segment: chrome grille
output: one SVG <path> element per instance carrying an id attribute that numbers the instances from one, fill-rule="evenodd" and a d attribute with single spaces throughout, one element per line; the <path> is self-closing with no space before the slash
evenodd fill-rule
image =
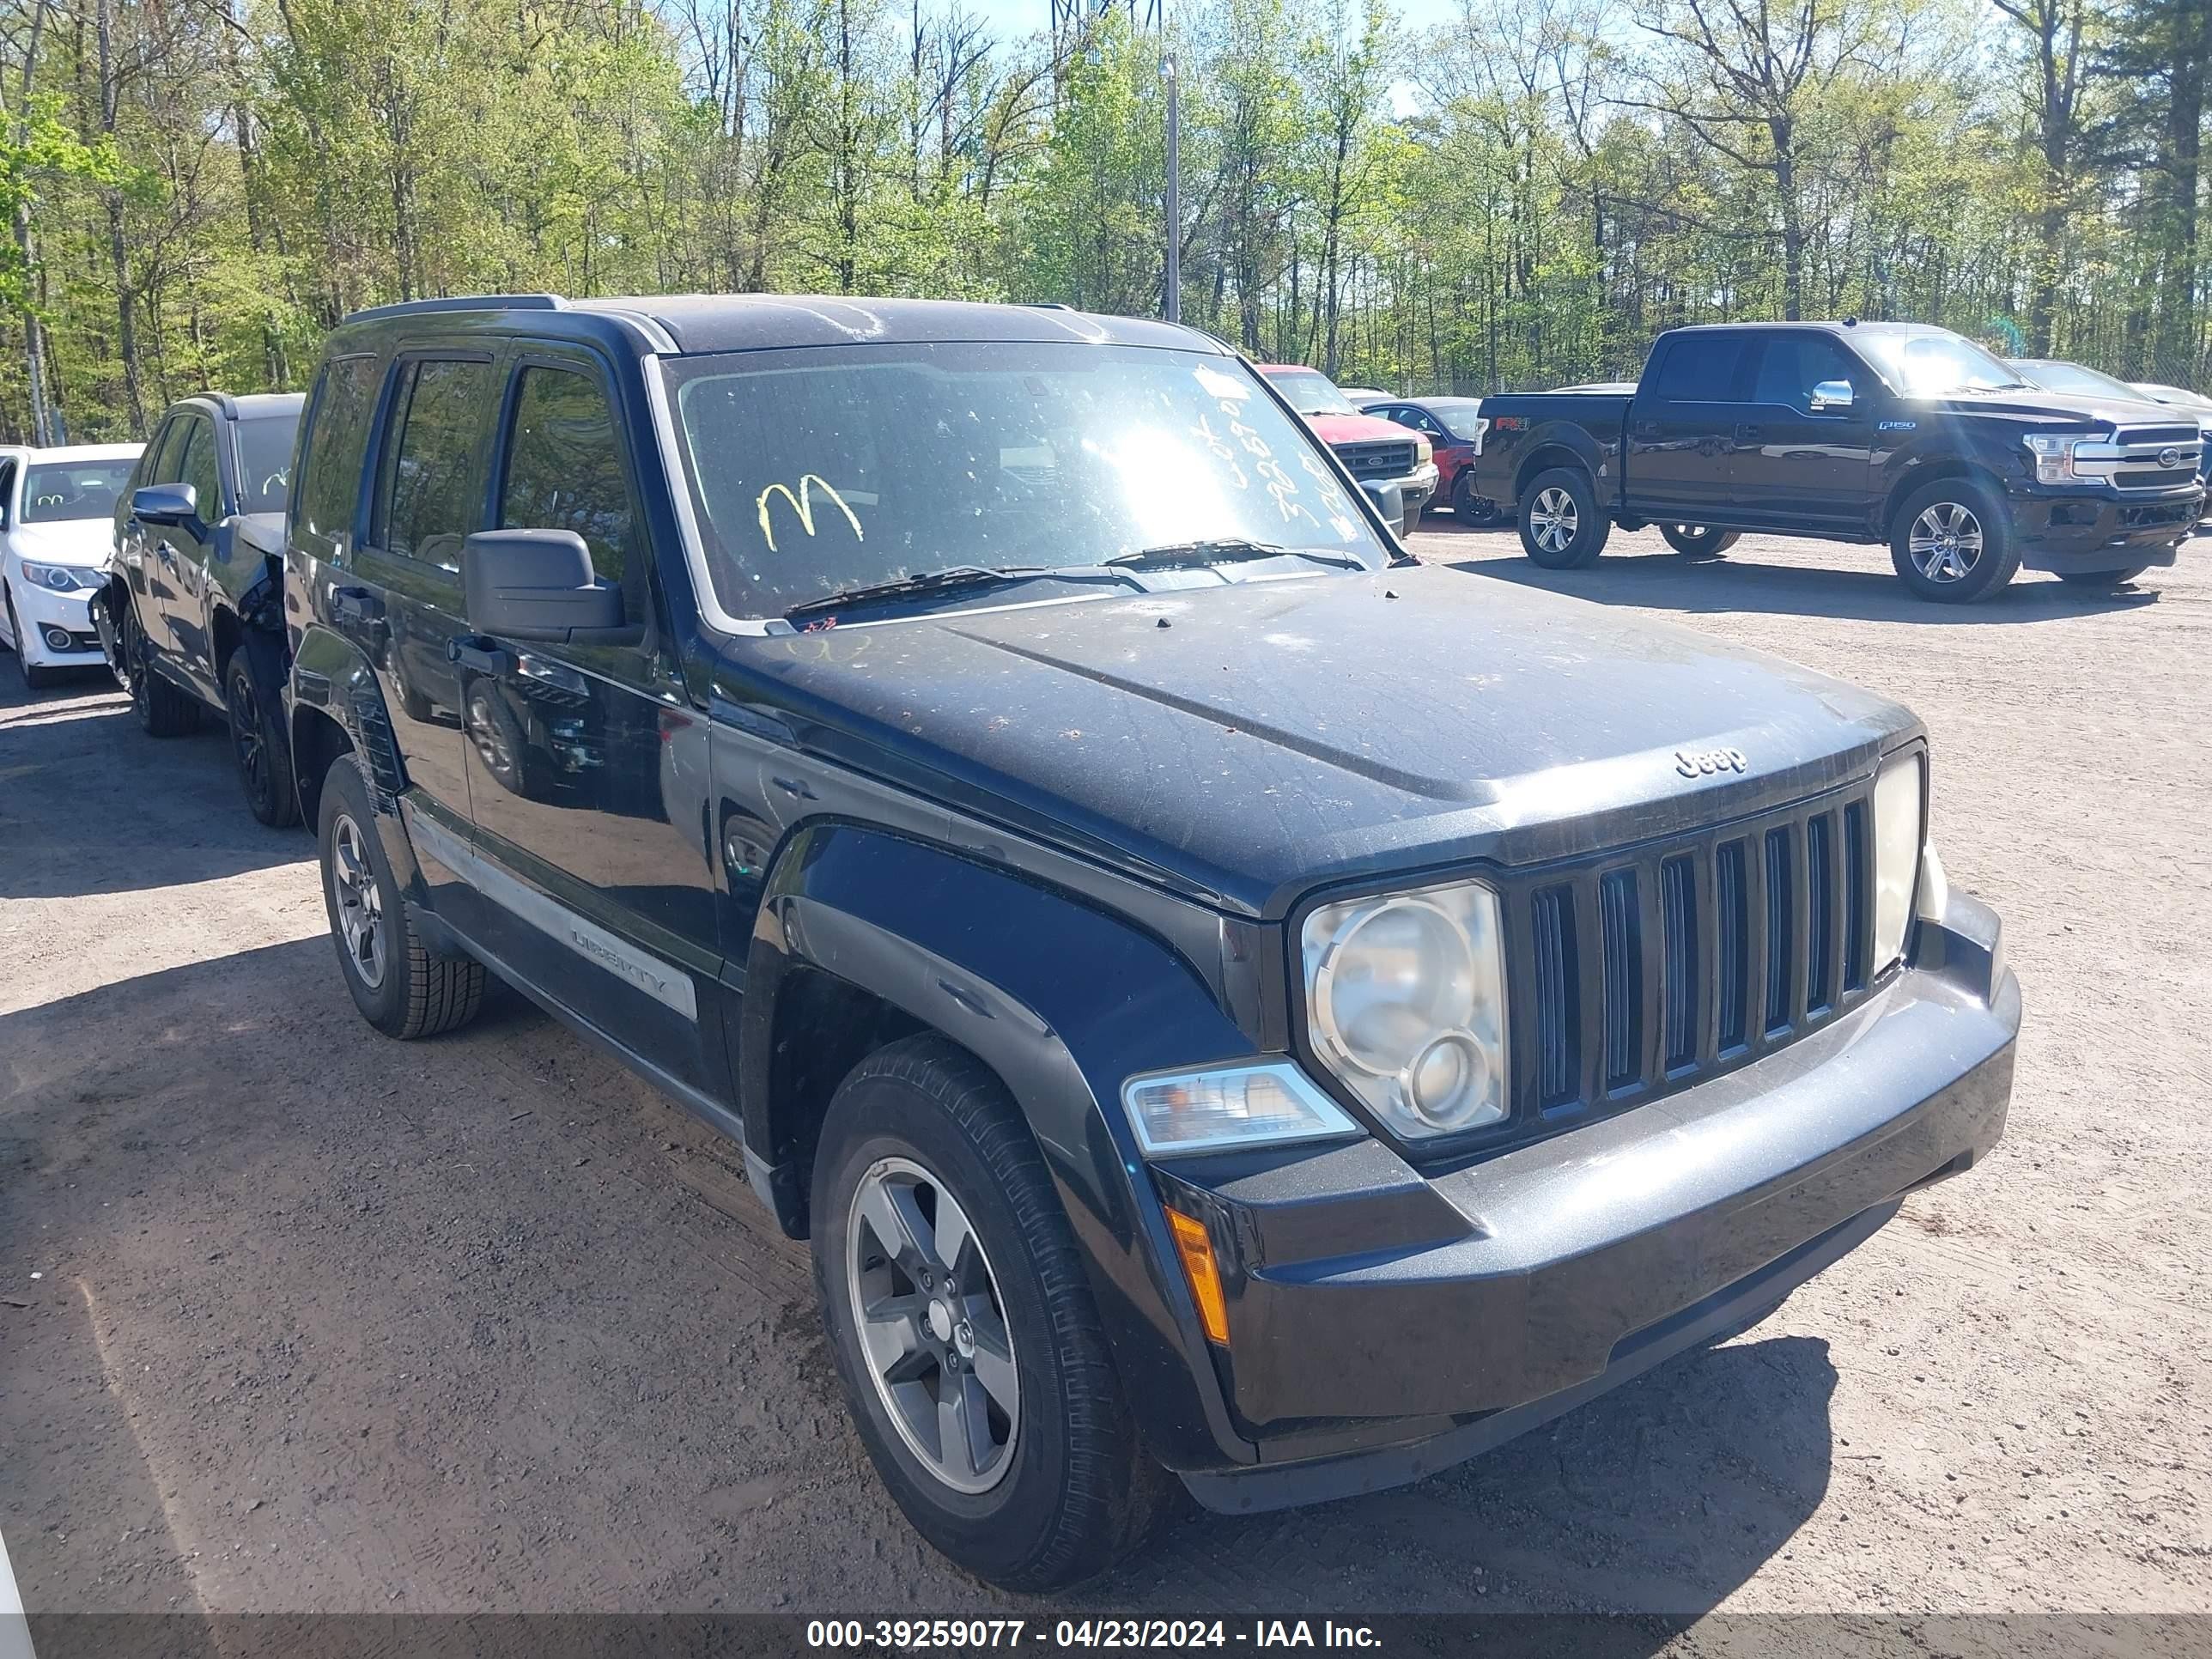
<path id="1" fill-rule="evenodd" d="M 2204 439 L 2201 428 L 2191 426 L 2130 428 L 2121 429 L 2111 441 L 2084 443 L 2075 448 L 2076 474 L 2109 478 L 2117 489 L 2162 489 L 2197 480 L 2203 465 Z"/>
<path id="2" fill-rule="evenodd" d="M 1332 447 L 1355 477 L 1401 477 L 1411 472 L 1414 467 L 1415 445 L 1410 441 L 1377 441 L 1338 444 Z"/>

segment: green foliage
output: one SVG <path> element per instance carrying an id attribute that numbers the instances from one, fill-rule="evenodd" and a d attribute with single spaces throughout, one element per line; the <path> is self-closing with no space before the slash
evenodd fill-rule
<path id="1" fill-rule="evenodd" d="M 1662 0 L 1612 13 L 1601 0 L 1466 0 L 1452 24 L 1410 37 L 1389 0 L 1195 0 L 1150 34 L 1117 6 L 1060 39 L 994 40 L 957 0 L 2 0 L 0 298 L 15 332 L 0 362 L 0 431 L 31 430 L 33 382 L 74 438 L 129 435 L 181 392 L 300 385 L 329 325 L 354 307 L 407 296 L 500 290 L 893 292 L 1039 301 L 1146 314 L 1162 303 L 1167 52 L 1181 64 L 1182 314 L 1259 356 L 1316 362 L 1348 383 L 1476 392 L 1633 374 L 1654 331 L 1682 321 L 1800 314 L 1915 317 L 2164 380 L 2208 377 L 2197 161 L 2212 0 L 1799 0 L 1790 9 Z"/>

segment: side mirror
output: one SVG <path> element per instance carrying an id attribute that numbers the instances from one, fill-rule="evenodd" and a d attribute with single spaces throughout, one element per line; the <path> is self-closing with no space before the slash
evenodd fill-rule
<path id="1" fill-rule="evenodd" d="M 138 487 L 131 496 L 131 514 L 145 524 L 168 526 L 188 526 L 200 521 L 195 486 L 185 483 L 172 483 Z"/>
<path id="2" fill-rule="evenodd" d="M 462 574 L 468 623 L 474 631 L 514 640 L 562 642 L 623 630 L 625 620 L 622 590 L 598 582 L 586 542 L 573 531 L 519 529 L 477 532 L 463 542 Z"/>
<path id="3" fill-rule="evenodd" d="M 1809 406 L 1814 412 L 1823 412 L 1831 409 L 1849 409 L 1855 402 L 1854 389 L 1850 382 L 1843 380 L 1820 381 L 1813 390 Z"/>

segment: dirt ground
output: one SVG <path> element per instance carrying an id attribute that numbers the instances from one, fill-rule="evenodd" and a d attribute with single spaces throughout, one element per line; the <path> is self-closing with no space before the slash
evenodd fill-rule
<path id="1" fill-rule="evenodd" d="M 26 701 L 12 665 L 0 665 L 0 1531 L 33 1614 L 76 1610 L 783 1610 L 914 1613 L 1019 1607 L 1333 1613 L 1426 1610 L 2212 1611 L 2212 544 L 2130 597 L 2092 600 L 2039 576 L 1963 611 L 1910 600 L 1876 550 L 1748 540 L 1719 564 L 1690 564 L 1638 534 L 1585 574 L 1539 573 L 1507 536 L 1459 532 L 1447 520 L 1416 544 L 1425 558 L 1681 622 L 1886 689 L 1920 710 L 1934 734 L 1934 831 L 1953 879 L 1999 907 L 2028 1007 L 2009 1129 L 1997 1153 L 1964 1179 L 1911 1198 L 1899 1221 L 1738 1342 L 1686 1358 L 1476 1463 L 1387 1496 L 1247 1521 L 1185 1516 L 1134 1565 L 1055 1607 L 1010 1602 L 962 1577 L 917 1542 L 871 1473 L 837 1392 L 805 1263 L 745 1195 L 732 1149 L 511 994 L 457 1037 L 403 1047 L 358 1018 L 332 963 L 307 836 L 261 830 L 244 811 L 221 732 L 157 744 L 100 679 Z"/>

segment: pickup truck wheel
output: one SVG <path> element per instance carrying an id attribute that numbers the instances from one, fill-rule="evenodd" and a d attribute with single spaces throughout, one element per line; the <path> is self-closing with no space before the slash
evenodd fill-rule
<path id="1" fill-rule="evenodd" d="M 471 1020 L 480 1006 L 486 973 L 481 964 L 467 957 L 435 955 L 427 948 L 410 922 L 378 836 L 366 785 L 355 757 L 343 754 L 332 763 L 323 784 L 319 816 L 319 858 L 332 936 L 349 990 L 365 1019 L 388 1036 L 410 1040 L 451 1030 Z"/>
<path id="2" fill-rule="evenodd" d="M 249 808 L 258 821 L 271 828 L 285 828 L 299 823 L 300 816 L 285 737 L 253 681 L 245 648 L 233 652 L 225 680 L 226 701 L 234 755 Z"/>
<path id="3" fill-rule="evenodd" d="M 831 1349 L 862 1439 L 886 1487 L 923 1538 L 963 1568 L 994 1584 L 1031 1593 L 1058 1589 L 1103 1572 L 1140 1542 L 1164 1507 L 1171 1479 L 1145 1454 L 1103 1333 L 1074 1238 L 1032 1138 L 999 1080 L 963 1049 L 926 1034 L 880 1048 L 848 1075 L 830 1103 L 815 1160 L 810 1234 Z"/>
<path id="4" fill-rule="evenodd" d="M 1948 603 L 1969 603 L 1985 599 L 2002 589 L 2016 573 L 2021 561 L 2002 507 L 1986 488 L 1971 477 L 1939 478 L 1907 496 L 1891 523 L 1893 562 L 1907 587 L 1922 598 Z"/>
<path id="5" fill-rule="evenodd" d="M 2070 585 L 2085 590 L 2101 592 L 2115 591 L 2140 577 L 2150 568 L 2146 565 L 2106 571 L 2063 571 L 2058 573 L 2062 580 Z"/>
<path id="6" fill-rule="evenodd" d="M 1588 568 L 1599 557 L 1610 534 L 1611 524 L 1599 506 L 1594 484 L 1586 472 L 1572 468 L 1556 468 L 1538 475 L 1523 491 L 1519 530 L 1525 553 L 1537 564 L 1550 570 Z"/>
<path id="7" fill-rule="evenodd" d="M 129 691 L 133 710 L 143 730 L 152 737 L 165 738 L 188 735 L 198 730 L 201 707 L 195 699 L 152 671 L 149 665 L 150 652 L 134 605 L 125 611 L 122 622 L 122 650 L 130 672 Z"/>
<path id="8" fill-rule="evenodd" d="M 1662 536 L 1679 554 L 1695 558 L 1717 557 L 1741 540 L 1741 532 L 1705 526 L 1680 525 L 1664 525 L 1661 526 Z"/>

